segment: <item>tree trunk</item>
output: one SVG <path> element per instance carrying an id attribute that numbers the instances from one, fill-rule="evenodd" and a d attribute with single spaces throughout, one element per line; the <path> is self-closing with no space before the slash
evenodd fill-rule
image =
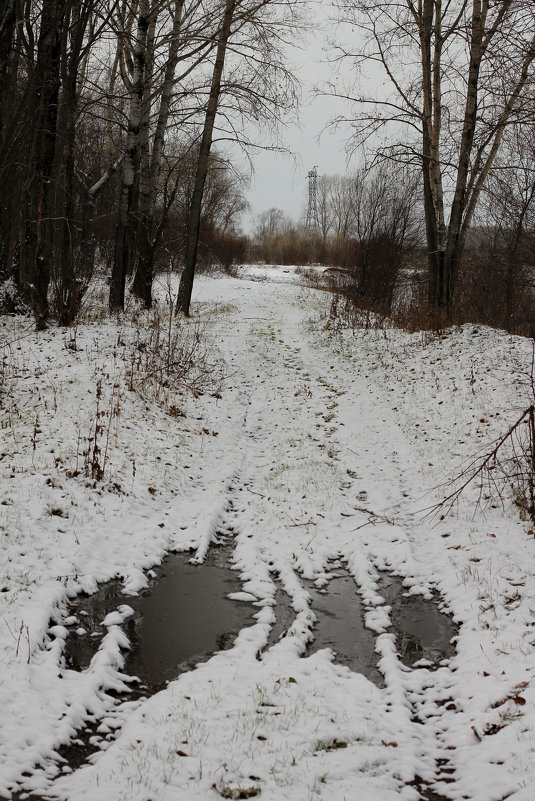
<path id="1" fill-rule="evenodd" d="M 164 139 L 168 121 L 175 74 L 178 61 L 183 9 L 185 0 L 176 0 L 173 18 L 173 26 L 160 102 L 159 113 L 153 140 L 152 157 L 150 163 L 150 171 L 146 187 L 140 190 L 140 212 L 142 221 L 138 243 L 138 261 L 132 290 L 144 303 L 147 308 L 151 307 L 154 254 L 154 219 L 157 188 L 161 167 Z"/>
<path id="2" fill-rule="evenodd" d="M 11 162 L 6 163 L 6 156 L 13 141 L 13 134 L 23 106 L 17 102 L 17 109 L 13 108 L 16 95 L 15 87 L 19 56 L 20 32 L 16 27 L 21 15 L 20 0 L 4 0 L 4 4 L 0 11 L 0 215 L 0 273 L 3 277 L 0 281 L 13 276 L 18 282 L 18 275 L 12 276 L 14 241 L 18 234 L 17 223 L 19 204 L 13 204 L 12 187 L 16 180 L 17 167 Z"/>
<path id="3" fill-rule="evenodd" d="M 0 116 L 0 133 L 3 127 L 4 107 L 6 99 L 4 92 L 5 83 L 9 67 L 9 63 L 12 53 L 12 47 L 17 15 L 18 0 L 4 0 L 3 6 L 0 10 Z"/>
<path id="4" fill-rule="evenodd" d="M 194 187 L 188 215 L 186 235 L 186 246 L 184 260 L 184 268 L 181 277 L 177 299 L 176 310 L 189 317 L 191 298 L 195 273 L 202 204 L 205 182 L 208 169 L 215 120 L 217 112 L 227 45 L 230 35 L 234 12 L 238 0 L 226 0 L 222 24 L 218 38 L 218 44 L 211 85 L 200 146 Z"/>
<path id="5" fill-rule="evenodd" d="M 139 136 L 143 95 L 147 39 L 149 24 L 149 0 L 141 0 L 140 4 L 134 54 L 134 69 L 132 81 L 127 137 L 124 159 L 122 163 L 121 182 L 117 226 L 116 224 L 114 262 L 111 279 L 109 302 L 110 311 L 124 309 L 125 290 L 129 253 L 129 243 L 128 238 L 134 183 L 139 162 Z"/>
<path id="6" fill-rule="evenodd" d="M 477 117 L 479 77 L 484 50 L 483 38 L 486 14 L 488 9 L 488 0 L 473 0 L 471 26 L 469 35 L 470 55 L 464 117 L 456 176 L 456 183 L 448 228 L 448 238 L 445 256 L 445 264 L 443 294 L 443 306 L 449 314 L 462 249 L 460 239 L 462 220 L 466 204 L 466 192 Z"/>
<path id="7" fill-rule="evenodd" d="M 74 207 L 74 174 L 78 68 L 85 29 L 84 16 L 80 17 L 80 0 L 66 0 L 65 21 L 61 39 L 61 96 L 58 109 L 56 147 L 53 170 L 53 184 L 54 214 L 57 230 L 57 248 L 55 254 L 55 278 L 53 282 L 55 293 L 58 318 L 61 325 L 69 325 L 72 321 L 68 312 L 70 291 L 74 280 L 73 272 L 74 250 L 73 245 Z M 82 30 L 78 30 L 82 23 Z"/>
<path id="8" fill-rule="evenodd" d="M 147 274 L 146 250 L 149 233 L 148 228 L 151 189 L 150 184 L 151 163 L 150 154 L 150 116 L 152 95 L 153 91 L 152 80 L 154 65 L 154 43 L 157 15 L 155 12 L 151 18 L 147 38 L 147 55 L 145 61 L 145 73 L 143 83 L 143 91 L 140 120 L 139 150 L 138 197 L 136 218 L 130 217 L 130 238 L 136 242 L 135 252 L 137 257 L 134 278 L 131 288 L 132 293 L 142 300 L 147 308 L 151 307 L 152 299 L 152 270 L 149 278 Z"/>
<path id="9" fill-rule="evenodd" d="M 32 133 L 29 151 L 27 180 L 25 190 L 26 208 L 24 212 L 24 241 L 21 249 L 20 286 L 30 304 L 38 329 L 45 328 L 48 315 L 48 301 L 47 297 L 50 274 L 52 228 L 50 220 L 51 186 L 56 137 L 56 127 L 60 81 L 61 34 L 64 22 L 65 0 L 43 0 L 41 15 L 41 26 L 34 69 L 32 74 L 29 98 L 29 110 L 31 117 Z"/>
<path id="10" fill-rule="evenodd" d="M 424 215 L 425 219 L 428 263 L 428 299 L 431 307 L 442 307 L 444 300 L 444 255 L 446 240 L 442 178 L 440 163 L 441 103 L 442 88 L 441 79 L 441 62 L 443 43 L 441 26 L 442 8 L 441 0 L 424 0 L 420 15 L 417 19 L 419 28 L 422 78 L 422 155 Z"/>

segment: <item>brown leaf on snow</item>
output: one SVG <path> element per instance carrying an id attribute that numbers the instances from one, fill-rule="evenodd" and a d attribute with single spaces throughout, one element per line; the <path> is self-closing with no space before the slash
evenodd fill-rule
<path id="1" fill-rule="evenodd" d="M 526 702 L 525 698 L 519 695 L 517 695 L 511 698 L 518 705 L 522 705 L 522 706 L 526 704 Z"/>

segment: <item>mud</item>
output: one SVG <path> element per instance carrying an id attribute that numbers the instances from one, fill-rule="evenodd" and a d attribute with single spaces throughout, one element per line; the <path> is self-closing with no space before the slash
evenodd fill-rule
<path id="1" fill-rule="evenodd" d="M 365 627 L 364 616 L 365 611 L 353 577 L 345 567 L 341 566 L 335 569 L 327 585 L 320 589 L 311 582 L 304 582 L 310 595 L 310 606 L 317 619 L 312 631 L 313 639 L 307 649 L 307 655 L 324 648 L 331 648 L 335 654 L 335 660 L 347 666 L 353 671 L 362 673 L 379 687 L 385 687 L 384 678 L 377 668 L 378 655 L 375 651 L 376 638 L 373 632 Z M 420 595 L 408 596 L 400 578 L 382 574 L 379 591 L 389 606 L 392 626 L 400 659 L 406 666 L 413 667 L 421 661 L 429 669 L 435 669 L 455 654 L 454 639 L 458 631 L 451 618 L 440 611 L 438 598 L 427 599 Z M 280 587 L 275 596 L 275 612 L 277 620 L 271 631 L 268 647 L 276 643 L 291 625 L 295 617 L 290 599 Z"/>
<path id="2" fill-rule="evenodd" d="M 150 695 L 165 687 L 167 683 L 218 651 L 230 648 L 240 630 L 253 623 L 252 616 L 259 608 L 250 603 L 230 600 L 227 595 L 242 590 L 238 574 L 229 567 L 232 548 L 230 543 L 211 549 L 203 565 L 190 564 L 191 554 L 171 554 L 153 573 L 150 585 L 138 596 L 125 595 L 120 580 L 108 582 L 91 596 L 78 596 L 68 610 L 77 620 L 67 637 L 64 654 L 67 667 L 81 672 L 89 666 L 107 630 L 103 623 L 106 616 L 124 603 L 135 611 L 122 625 L 130 643 L 122 673 L 138 678 L 132 685 L 132 691 L 118 700 L 130 700 Z M 343 565 L 336 565 L 327 586 L 320 589 L 311 582 L 305 582 L 316 621 L 306 655 L 324 648 L 332 648 L 336 660 L 356 672 L 362 673 L 379 687 L 386 686 L 378 667 L 374 633 L 364 626 L 364 608 L 353 577 Z M 456 629 L 450 619 L 439 611 L 438 599 L 428 600 L 420 596 L 407 596 L 401 579 L 384 574 L 381 578 L 380 592 L 391 609 L 392 626 L 401 660 L 411 668 L 422 659 L 427 667 L 435 667 L 453 655 Z M 98 722 L 87 726 L 69 745 L 60 749 L 59 755 L 74 770 L 99 748 Z M 290 599 L 280 586 L 275 595 L 276 622 L 272 629 L 267 647 L 271 646 L 283 636 L 296 617 Z M 423 786 L 418 786 L 423 798 L 440 799 Z M 86 633 L 81 635 L 76 632 L 81 626 Z"/>

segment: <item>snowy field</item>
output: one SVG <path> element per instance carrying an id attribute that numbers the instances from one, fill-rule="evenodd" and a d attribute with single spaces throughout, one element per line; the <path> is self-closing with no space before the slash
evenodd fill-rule
<path id="1" fill-rule="evenodd" d="M 157 378 L 167 351 L 166 286 L 160 286 L 161 331 L 158 344 L 152 316 L 131 309 L 118 326 L 94 312 L 73 331 L 54 328 L 37 336 L 28 319 L 2 319 L 0 555 L 0 798 L 22 790 L 65 801 L 187 801 L 258 796 L 265 801 L 417 801 L 416 776 L 451 801 L 532 801 L 535 794 L 535 542 L 531 526 L 508 496 L 502 504 L 477 505 L 479 487 L 470 487 L 447 516 L 430 518 L 423 513 L 448 491 L 440 487 L 470 456 L 505 431 L 534 399 L 529 384 L 531 342 L 472 325 L 435 335 L 388 330 L 333 331 L 328 323 L 330 295 L 300 286 L 291 270 L 263 267 L 237 277 L 201 277 L 195 282 L 193 318 L 181 324 L 180 341 L 204 350 L 206 371 L 188 374 L 189 389 Z M 256 599 L 257 617 L 231 647 L 178 679 L 147 701 L 127 702 L 106 691 L 127 687 L 121 668 L 127 641 L 122 625 L 125 609 L 106 621 L 107 635 L 88 669 L 79 673 L 64 666 L 63 646 L 71 616 L 69 600 L 118 575 L 131 595 L 147 584 L 147 572 L 169 551 L 195 548 L 201 561 L 218 532 L 234 534 L 234 564 L 244 592 Z M 315 621 L 303 579 L 325 584 L 337 560 L 349 567 L 366 605 L 366 623 L 375 633 L 385 689 L 335 662 L 329 650 L 302 657 Z M 408 592 L 429 596 L 435 590 L 460 627 L 456 655 L 437 670 L 404 668 L 397 655 L 387 607 L 377 588 L 380 570 L 402 576 Z M 91 763 L 72 771 L 54 755 L 88 720 L 96 720 L 105 739 Z M 278 582 L 291 597 L 296 618 L 284 639 L 265 651 Z"/>

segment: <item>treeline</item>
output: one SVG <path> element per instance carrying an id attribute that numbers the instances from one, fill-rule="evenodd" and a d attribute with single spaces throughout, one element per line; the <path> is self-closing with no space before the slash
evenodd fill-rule
<path id="1" fill-rule="evenodd" d="M 322 176 L 317 183 L 317 218 L 312 226 L 305 227 L 304 222 L 296 225 L 278 209 L 270 209 L 259 216 L 250 250 L 250 259 L 275 264 L 319 264 L 345 269 L 347 273 L 343 291 L 350 293 L 354 303 L 390 313 L 397 281 L 401 270 L 408 265 L 418 246 L 423 247 L 421 232 L 421 210 L 418 205 L 417 182 L 408 172 L 388 166 L 373 170 L 359 170 L 347 176 Z"/>
<path id="2" fill-rule="evenodd" d="M 306 227 L 304 221 L 294 222 L 279 209 L 273 208 L 259 215 L 254 232 L 248 243 L 247 258 L 251 261 L 285 265 L 321 265 L 332 268 L 332 284 L 352 307 L 395 317 L 398 323 L 411 327 L 440 325 L 446 322 L 479 322 L 530 336 L 535 335 L 535 150 L 525 131 L 517 131 L 514 137 L 504 145 L 495 168 L 488 177 L 474 224 L 468 232 L 460 261 L 455 294 L 447 317 L 430 303 L 426 242 L 421 181 L 418 172 L 389 163 L 343 176 L 322 176 L 317 183 L 317 218 L 315 225 Z"/>
<path id="3" fill-rule="evenodd" d="M 111 276 L 110 309 L 123 308 L 127 278 L 133 292 L 149 307 L 154 272 L 181 264 L 191 286 L 182 287 L 181 308 L 187 315 L 197 257 L 228 261 L 244 244 L 236 235 L 237 221 L 245 206 L 243 184 L 221 146 L 213 150 L 214 140 L 251 144 L 251 123 L 273 126 L 295 103 L 296 85 L 282 58 L 283 46 L 297 26 L 296 3 L 251 0 L 4 0 L 0 13 L 0 297 L 4 310 L 29 307 L 39 328 L 45 327 L 50 316 L 67 325 L 75 318 L 94 270 L 101 267 Z"/>

